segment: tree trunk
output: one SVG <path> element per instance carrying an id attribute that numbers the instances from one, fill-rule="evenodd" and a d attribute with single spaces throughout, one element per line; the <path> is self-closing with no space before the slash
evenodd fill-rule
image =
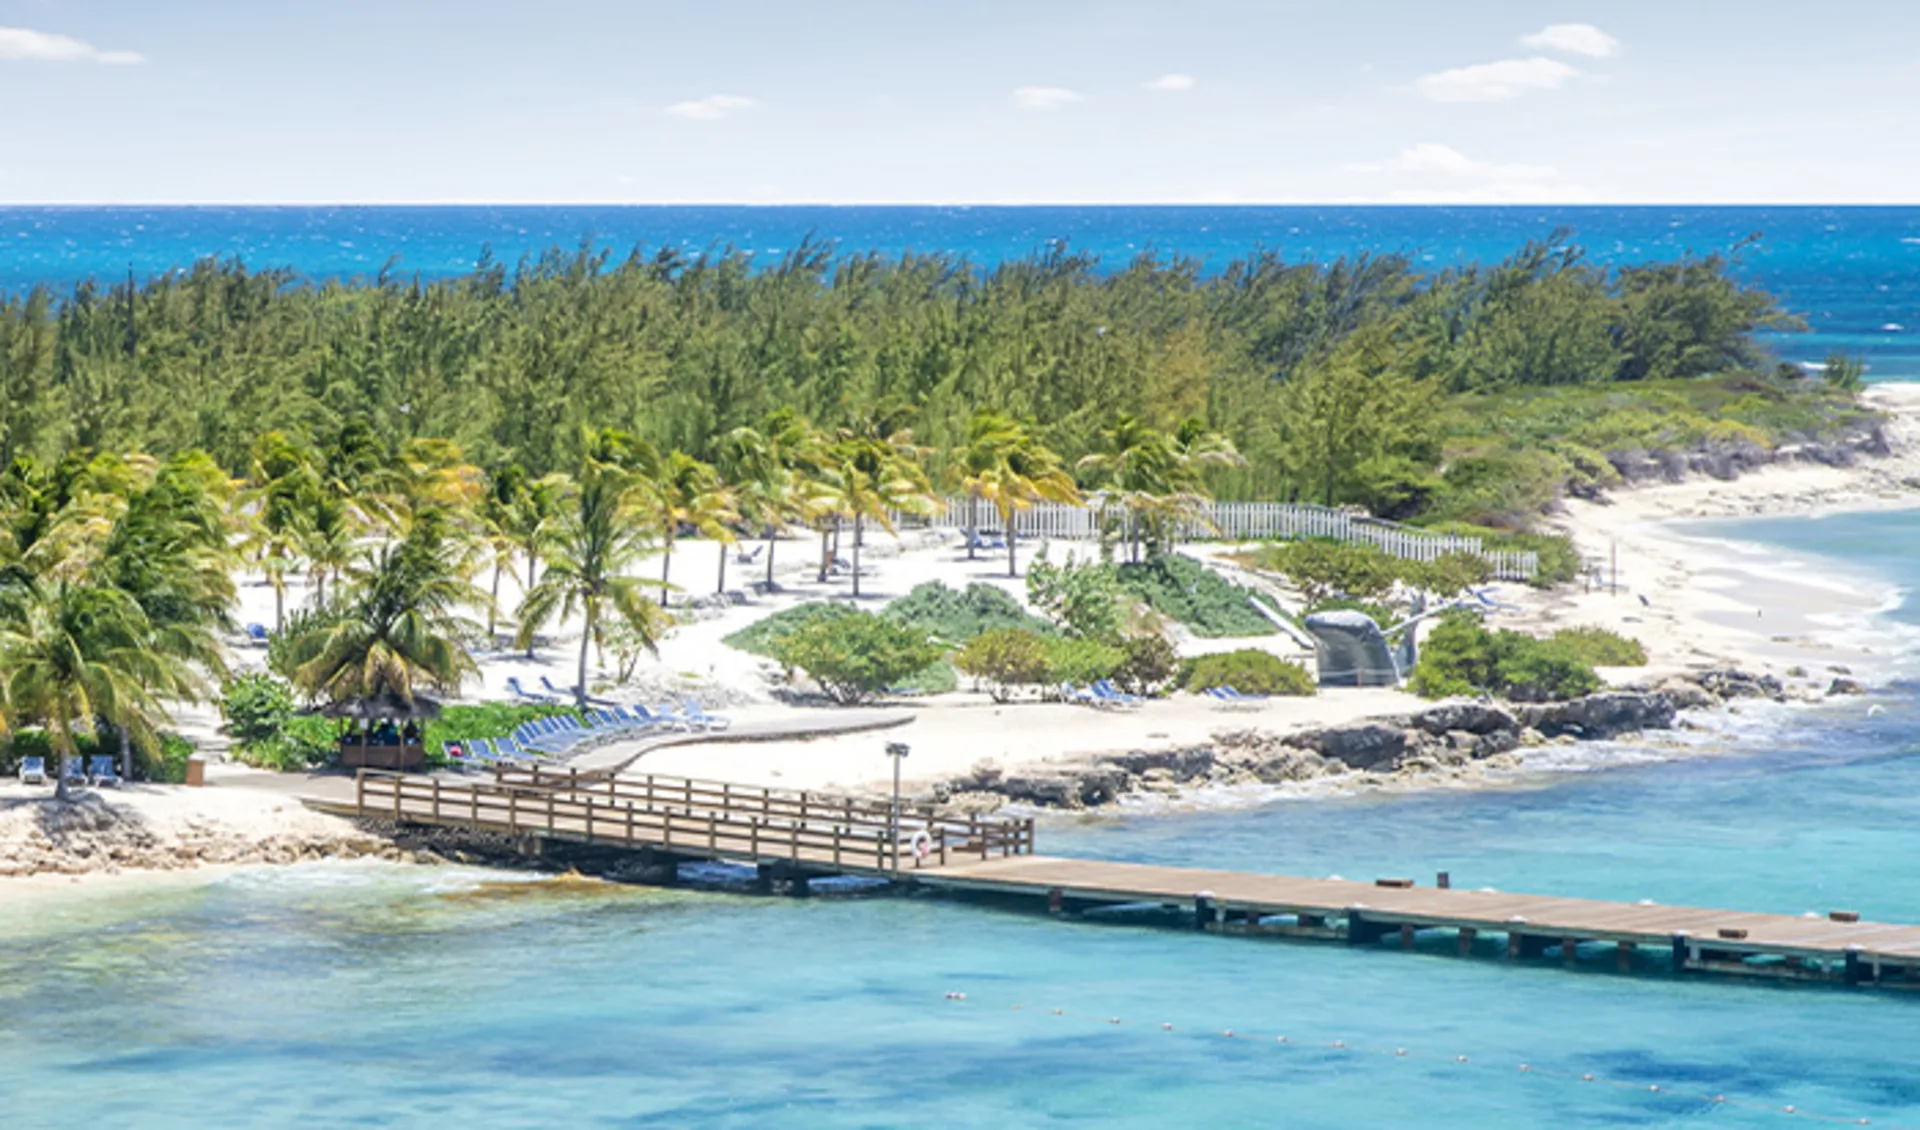
<path id="1" fill-rule="evenodd" d="M 768 592 L 774 591 L 774 558 L 777 539 L 777 529 L 770 527 L 767 540 L 766 588 Z"/>
<path id="2" fill-rule="evenodd" d="M 716 593 L 723 596 L 726 590 L 725 582 L 726 578 L 728 545 L 723 541 L 717 542 L 719 553 L 719 572 Z"/>
<path id="3" fill-rule="evenodd" d="M 821 539 L 821 553 L 818 582 L 824 584 L 828 581 L 831 559 L 831 554 L 828 528 L 823 524 L 820 529 Z"/>
<path id="4" fill-rule="evenodd" d="M 1005 514 L 1005 535 L 1007 546 L 1009 578 L 1014 578 L 1018 576 L 1017 571 L 1015 541 L 1015 511 L 1010 507 Z"/>
<path id="5" fill-rule="evenodd" d="M 284 631 L 284 608 L 285 586 L 284 578 L 276 578 L 273 584 L 275 595 L 275 631 L 277 635 Z"/>
<path id="6" fill-rule="evenodd" d="M 123 780 L 131 780 L 131 747 L 129 733 L 125 726 L 118 727 L 120 754 L 120 763 L 119 774 Z"/>
<path id="7" fill-rule="evenodd" d="M 860 595 L 860 565 L 863 521 L 862 516 L 856 513 L 854 520 L 852 560 L 852 595 L 857 599 Z"/>
<path id="8" fill-rule="evenodd" d="M 327 575 L 324 570 L 313 570 L 314 590 L 312 607 L 316 609 L 324 609 L 326 601 L 325 595 Z"/>
<path id="9" fill-rule="evenodd" d="M 488 634 L 490 643 L 494 646 L 499 646 L 496 632 L 498 605 L 503 568 L 503 562 L 496 560 L 491 592 L 491 601 L 488 612 Z"/>
<path id="10" fill-rule="evenodd" d="M 978 524 L 977 509 L 979 500 L 978 492 L 974 491 L 969 494 L 968 519 L 968 533 L 967 556 L 969 561 L 976 560 L 976 547 L 978 540 Z"/>
<path id="11" fill-rule="evenodd" d="M 669 576 L 672 548 L 672 543 L 670 539 L 663 548 L 663 563 L 661 579 L 661 595 L 660 604 L 664 609 L 668 604 Z"/>
<path id="12" fill-rule="evenodd" d="M 577 667 L 577 681 L 574 689 L 576 696 L 576 704 L 579 709 L 585 710 L 587 705 L 586 698 L 587 676 L 590 646 L 595 634 L 594 629 L 596 617 L 588 613 L 584 627 Z"/>

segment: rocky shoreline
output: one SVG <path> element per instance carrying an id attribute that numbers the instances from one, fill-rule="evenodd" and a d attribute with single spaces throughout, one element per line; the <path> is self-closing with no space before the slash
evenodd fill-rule
<path id="1" fill-rule="evenodd" d="M 64 804 L 50 799 L 33 802 L 29 818 L 12 820 L 8 835 L 0 838 L 0 879 L 44 875 L 114 874 L 123 871 L 177 871 L 209 866 L 284 865 L 328 859 L 372 858 L 405 863 L 437 863 L 440 856 L 331 818 L 300 819 L 282 831 L 236 827 L 217 820 L 192 820 L 157 825 L 138 809 L 97 793 L 85 793 Z M 18 809 L 7 815 L 21 817 Z"/>
<path id="2" fill-rule="evenodd" d="M 1676 727 L 1681 711 L 1712 709 L 1738 699 L 1786 700 L 1786 690 L 1776 678 L 1721 668 L 1668 680 L 1656 687 L 1615 690 L 1554 704 L 1467 702 L 1441 704 L 1413 714 L 1384 716 L 1347 725 L 1278 733 L 1252 728 L 1222 729 L 1210 743 L 1168 750 L 1110 752 L 1074 762 L 1008 773 L 987 762 L 934 788 L 934 800 L 961 811 L 985 813 L 1010 805 L 1073 810 L 1097 809 L 1136 794 L 1176 795 L 1202 785 L 1273 785 L 1337 778 L 1361 788 L 1519 768 L 1521 749 L 1557 744 L 1615 740 Z M 1828 694 L 1862 693 L 1850 679 L 1836 679 Z"/>

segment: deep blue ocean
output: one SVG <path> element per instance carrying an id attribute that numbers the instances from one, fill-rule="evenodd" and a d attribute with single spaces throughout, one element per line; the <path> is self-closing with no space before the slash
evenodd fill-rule
<path id="1" fill-rule="evenodd" d="M 1867 356 L 1874 379 L 1920 379 L 1920 207 L 1360 207 L 1356 206 L 1130 207 L 625 206 L 245 207 L 0 207 L 0 288 L 11 290 L 46 282 L 62 289 L 89 275 L 112 280 L 179 269 L 204 256 L 237 257 L 253 267 L 289 267 L 309 277 L 366 277 L 386 268 L 431 277 L 470 270 L 485 247 L 507 264 L 554 246 L 572 248 L 586 241 L 622 254 L 636 246 L 694 251 L 731 247 L 774 258 L 811 235 L 847 251 L 943 251 L 990 263 L 1063 244 L 1117 266 L 1146 251 L 1192 256 L 1214 267 L 1261 247 L 1293 260 L 1322 260 L 1365 252 L 1401 252 L 1430 268 L 1501 259 L 1525 242 L 1565 229 L 1600 262 L 1628 264 L 1724 249 L 1755 234 L 1762 239 L 1741 252 L 1741 276 L 1766 287 L 1807 320 L 1813 332 L 1776 339 L 1775 348 L 1788 360 L 1816 362 L 1838 348 Z"/>

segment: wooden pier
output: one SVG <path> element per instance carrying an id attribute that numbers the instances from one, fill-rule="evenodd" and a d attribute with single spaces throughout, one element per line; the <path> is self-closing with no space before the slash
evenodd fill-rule
<path id="1" fill-rule="evenodd" d="M 654 775 L 614 776 L 536 770 L 504 774 L 489 782 L 455 781 L 362 770 L 351 801 L 309 800 L 316 807 L 353 817 L 494 834 L 535 853 L 552 842 L 638 852 L 657 862 L 719 860 L 749 864 L 801 895 L 813 876 L 850 875 L 883 878 L 934 890 L 1036 899 L 1058 914 L 1121 905 L 1171 911 L 1197 929 L 1223 933 L 1318 939 L 1356 945 L 1452 945 L 1463 955 L 1490 950 L 1515 958 L 1557 957 L 1566 964 L 1612 960 L 1624 971 L 1642 967 L 1857 985 L 1920 988 L 1920 926 L 1867 922 L 1843 909 L 1806 917 L 1457 889 L 1391 877 L 1364 883 L 1035 855 L 1032 819 L 943 816 L 927 805 L 905 805 L 897 815 L 889 802 Z"/>

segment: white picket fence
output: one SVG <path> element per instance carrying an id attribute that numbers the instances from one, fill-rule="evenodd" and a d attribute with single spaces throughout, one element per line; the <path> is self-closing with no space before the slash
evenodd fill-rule
<path id="1" fill-rule="evenodd" d="M 1539 565 L 1537 553 L 1487 550 L 1480 538 L 1442 534 L 1376 519 L 1364 514 L 1312 505 L 1265 502 L 1215 502 L 1203 507 L 1207 520 L 1188 523 L 1181 536 L 1189 540 L 1244 540 L 1324 538 L 1345 542 L 1365 542 L 1401 559 L 1429 561 L 1449 553 L 1462 552 L 1487 558 L 1500 579 L 1527 580 L 1537 575 Z M 1100 511 L 1094 506 L 1042 502 L 1015 513 L 1014 526 L 1020 536 L 1064 540 L 1092 540 L 1100 537 Z M 984 530 L 999 527 L 999 515 L 990 505 L 961 496 L 946 499 L 929 520 L 937 528 L 967 529 L 974 514 Z"/>

